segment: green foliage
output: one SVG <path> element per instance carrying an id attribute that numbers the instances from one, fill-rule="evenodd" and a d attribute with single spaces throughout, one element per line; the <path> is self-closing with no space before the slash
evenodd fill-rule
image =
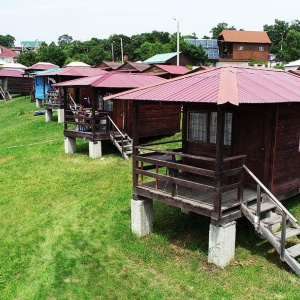
<path id="1" fill-rule="evenodd" d="M 33 51 L 30 51 L 26 52 L 22 52 L 18 57 L 17 62 L 24 65 L 28 67 L 38 62 L 37 55 L 37 53 Z"/>
<path id="2" fill-rule="evenodd" d="M 224 30 L 226 29 L 227 30 L 235 30 L 237 29 L 233 26 L 230 26 L 230 28 L 226 22 L 222 22 L 220 23 L 219 23 L 214 27 L 211 29 L 210 33 L 212 33 L 212 39 L 216 39 L 218 38 L 220 33 Z"/>
<path id="3" fill-rule="evenodd" d="M 282 59 L 283 61 L 288 62 L 296 60 L 300 58 L 300 31 L 296 31 L 295 29 L 290 29 L 287 34 L 285 40 L 282 45 L 282 50 L 279 51 L 279 55 Z"/>
<path id="4" fill-rule="evenodd" d="M 8 34 L 7 35 L 3 36 L 5 35 L 0 35 L 0 45 L 7 48 L 10 48 L 14 47 L 15 39 L 14 37 Z"/>

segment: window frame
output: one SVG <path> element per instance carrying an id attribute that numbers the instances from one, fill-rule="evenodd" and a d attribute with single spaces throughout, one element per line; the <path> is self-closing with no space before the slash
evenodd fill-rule
<path id="1" fill-rule="evenodd" d="M 259 46 L 258 49 L 258 51 L 263 52 L 265 51 L 265 47 L 263 46 Z"/>
<path id="2" fill-rule="evenodd" d="M 187 141 L 205 144 L 212 145 L 216 145 L 216 132 L 217 134 L 216 128 L 217 124 L 213 127 L 213 123 L 217 121 L 217 111 L 211 110 L 192 110 L 187 112 L 188 116 L 187 117 Z M 197 139 L 197 134 L 194 134 L 191 139 L 191 131 L 190 133 L 191 127 L 191 114 L 202 114 L 206 116 L 205 124 L 206 128 L 202 131 L 201 129 L 197 131 L 199 133 L 204 132 L 205 138 Z M 233 122 L 233 112 L 229 111 L 225 113 L 224 142 L 224 146 L 230 147 L 232 144 Z M 230 115 L 230 126 L 226 129 L 227 124 L 226 120 Z M 226 136 L 226 131 L 230 137 Z M 213 118 L 216 121 L 212 122 Z"/>
<path id="3" fill-rule="evenodd" d="M 238 51 L 244 51 L 244 46 L 242 45 L 238 45 L 237 48 Z"/>

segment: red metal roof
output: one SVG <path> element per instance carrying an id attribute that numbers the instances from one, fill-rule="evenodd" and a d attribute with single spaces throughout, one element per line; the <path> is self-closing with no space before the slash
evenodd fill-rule
<path id="1" fill-rule="evenodd" d="M 220 34 L 218 40 L 223 40 L 226 42 L 238 42 L 243 43 L 241 42 L 248 43 L 266 43 L 271 44 L 271 42 L 267 34 L 267 32 L 263 31 L 245 31 L 239 30 L 241 31 L 235 30 L 223 30 Z"/>
<path id="2" fill-rule="evenodd" d="M 126 62 L 116 69 L 114 70 L 118 71 L 127 72 L 135 70 L 139 72 L 141 72 L 150 67 L 151 66 L 145 63 L 134 62 L 130 61 L 126 61 Z"/>
<path id="3" fill-rule="evenodd" d="M 14 51 L 11 50 L 0 45 L 0 57 L 10 57 L 12 58 L 17 57 L 20 55 Z"/>
<path id="4" fill-rule="evenodd" d="M 190 70 L 184 66 L 167 65 L 157 64 L 153 66 L 155 67 L 155 66 L 157 67 L 168 73 L 176 75 L 182 75 L 187 74 Z M 153 67 L 149 67 L 151 68 L 147 68 L 150 69 Z M 147 71 L 147 69 L 146 70 L 144 71 Z"/>
<path id="5" fill-rule="evenodd" d="M 162 83 L 116 94 L 104 98 L 104 100 L 113 99 L 153 100 L 155 101 L 209 103 L 222 104 L 227 102 L 236 105 L 246 103 L 270 103 L 293 102 L 300 102 L 300 77 L 291 73 L 281 70 L 262 68 L 231 66 L 221 66 L 205 71 L 197 72 L 175 78 Z"/>
<path id="6" fill-rule="evenodd" d="M 52 86 L 90 86 L 94 87 L 119 88 L 135 88 L 143 86 L 166 81 L 167 80 L 156 76 L 149 75 L 136 73 L 124 73 L 110 72 L 105 74 L 89 77 L 76 79 L 54 84 Z"/>
<path id="7" fill-rule="evenodd" d="M 85 67 L 66 67 L 59 70 L 52 71 L 37 75 L 40 76 L 59 76 L 57 75 L 64 76 L 84 77 L 88 76 L 86 77 L 102 74 L 108 73 L 106 71 L 99 68 Z"/>
<path id="8" fill-rule="evenodd" d="M 0 77 L 25 77 L 22 75 L 26 74 L 22 71 L 18 70 L 9 70 L 3 69 L 1 70 L 0 68 Z M 25 76 L 28 77 L 28 75 Z"/>

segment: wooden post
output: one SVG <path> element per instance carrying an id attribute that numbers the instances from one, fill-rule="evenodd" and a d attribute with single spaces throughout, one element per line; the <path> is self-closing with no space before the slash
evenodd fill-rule
<path id="1" fill-rule="evenodd" d="M 217 192 L 214 198 L 214 212 L 217 213 L 219 219 L 221 217 L 222 195 L 221 189 L 222 187 L 222 175 L 223 165 L 224 131 L 224 124 L 225 114 L 224 105 L 218 105 L 217 112 L 217 124 L 216 143 L 215 166 L 215 187 L 217 188 Z"/>
<path id="2" fill-rule="evenodd" d="M 133 162 L 132 171 L 133 181 L 132 179 L 133 185 L 133 199 L 136 199 L 136 188 L 138 184 L 138 173 L 137 175 L 136 170 L 138 167 L 138 162 L 136 158 L 136 157 L 138 154 L 138 149 L 136 149 L 137 144 L 138 146 L 139 141 L 138 124 L 139 122 L 138 117 L 139 113 L 138 112 L 139 110 L 138 101 L 133 101 L 133 112 L 132 117 L 133 131 L 132 129 L 133 135 L 133 142 L 132 140 L 133 146 L 132 152 Z"/>

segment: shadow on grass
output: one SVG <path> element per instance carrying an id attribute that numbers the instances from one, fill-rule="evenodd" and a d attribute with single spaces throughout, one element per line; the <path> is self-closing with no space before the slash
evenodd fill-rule
<path id="1" fill-rule="evenodd" d="M 112 141 L 102 141 L 102 154 L 103 156 L 108 155 L 120 155 L 121 157 L 121 154 L 118 150 L 111 142 Z M 89 154 L 89 140 L 77 139 L 76 144 L 76 153 L 78 153 L 83 154 L 88 156 Z"/>
<path id="2" fill-rule="evenodd" d="M 210 218 L 193 213 L 185 214 L 178 208 L 174 207 L 155 201 L 154 204 L 154 232 L 165 237 L 169 242 L 175 244 L 180 247 L 194 251 L 200 251 L 205 254 L 208 254 L 209 232 Z M 291 270 L 288 265 L 280 260 L 280 256 L 269 242 L 261 237 L 255 230 L 253 225 L 244 217 L 237 220 L 236 231 L 236 247 L 242 248 L 250 254 L 266 260 L 273 265 L 275 265 L 291 273 Z M 299 196 L 284 201 L 284 205 L 291 211 L 292 210 L 299 211 Z"/>
<path id="3" fill-rule="evenodd" d="M 200 251 L 204 253 L 208 253 L 208 245 L 209 229 L 210 219 L 204 216 L 191 212 L 187 214 L 182 212 L 179 208 L 174 207 L 155 201 L 154 204 L 154 223 L 153 221 L 154 232 L 163 236 L 171 243 L 175 244 L 180 247 L 190 250 L 195 251 Z"/>

